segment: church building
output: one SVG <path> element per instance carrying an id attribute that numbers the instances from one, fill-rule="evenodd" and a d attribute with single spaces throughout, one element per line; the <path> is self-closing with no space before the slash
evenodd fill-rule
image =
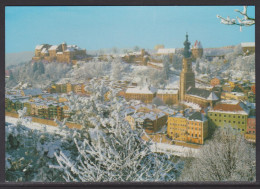
<path id="1" fill-rule="evenodd" d="M 204 108 L 205 107 L 210 106 L 214 106 L 217 101 L 219 101 L 219 99 L 216 94 L 212 91 L 207 90 L 198 88 L 195 87 L 195 75 L 192 69 L 192 54 L 190 51 L 190 43 L 188 40 L 188 36 L 186 33 L 186 39 L 184 43 L 184 52 L 183 56 L 182 70 L 180 76 L 180 84 L 179 97 L 179 101 L 185 101 L 197 104 Z"/>

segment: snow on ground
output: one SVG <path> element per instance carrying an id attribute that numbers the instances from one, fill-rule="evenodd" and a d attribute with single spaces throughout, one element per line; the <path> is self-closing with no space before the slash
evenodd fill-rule
<path id="1" fill-rule="evenodd" d="M 168 144 L 162 143 L 152 143 L 151 148 L 152 151 L 155 152 L 166 153 L 182 157 L 186 157 L 190 156 L 194 157 L 198 154 L 199 150 L 200 149 L 196 149 L 182 146 Z"/>
<path id="2" fill-rule="evenodd" d="M 162 143 L 152 143 L 151 148 L 152 151 L 154 152 L 158 152 L 171 154 L 173 155 L 185 157 L 189 156 L 193 156 L 193 157 L 198 153 L 199 149 L 195 149 L 187 147 L 179 146 L 175 145 L 171 145 Z M 63 130 L 62 132 L 58 127 L 57 127 L 31 122 L 30 119 L 26 118 L 24 119 L 23 119 L 21 124 L 28 128 L 38 130 L 43 132 L 47 132 L 61 135 L 66 136 L 64 135 L 70 134 Z M 18 120 L 17 118 L 9 117 L 10 116 L 5 116 L 5 122 L 13 124 L 16 124 Z"/>
<path id="3" fill-rule="evenodd" d="M 185 101 L 181 101 L 180 103 L 190 107 L 196 110 L 201 110 L 201 107 L 197 104 L 190 102 Z"/>
<path id="4" fill-rule="evenodd" d="M 180 77 L 175 75 L 171 77 L 170 76 L 168 84 L 164 87 L 167 89 L 179 89 L 180 80 L 179 82 Z"/>
<path id="5" fill-rule="evenodd" d="M 28 128 L 35 130 L 39 130 L 44 132 L 47 131 L 47 132 L 61 135 L 65 136 L 65 135 L 69 134 L 69 133 L 63 130 L 61 131 L 58 127 L 47 125 L 42 124 L 33 122 L 29 119 L 31 118 L 25 118 L 20 121 L 22 121 L 21 124 Z M 5 122 L 13 124 L 15 124 L 17 123 L 19 119 L 7 116 L 5 116 Z"/>
<path id="6" fill-rule="evenodd" d="M 131 65 L 131 67 L 130 67 L 132 71 L 132 73 L 134 73 L 141 70 L 146 70 L 150 68 L 146 66 L 135 65 Z"/>

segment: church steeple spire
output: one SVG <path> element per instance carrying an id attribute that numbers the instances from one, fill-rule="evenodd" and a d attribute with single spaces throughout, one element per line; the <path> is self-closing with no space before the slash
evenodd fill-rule
<path id="1" fill-rule="evenodd" d="M 186 39 L 183 44 L 184 44 L 184 53 L 183 54 L 185 58 L 189 58 L 191 56 L 190 47 L 190 42 L 188 40 L 188 35 L 186 32 Z"/>
<path id="2" fill-rule="evenodd" d="M 192 62 L 190 48 L 190 43 L 188 40 L 188 34 L 186 34 L 186 40 L 184 43 L 184 56 L 182 66 L 182 70 L 180 76 L 180 84 L 179 97 L 180 101 L 184 101 L 185 99 L 186 92 L 189 88 L 190 87 L 195 87 L 195 77 L 194 73 L 192 69 Z"/>

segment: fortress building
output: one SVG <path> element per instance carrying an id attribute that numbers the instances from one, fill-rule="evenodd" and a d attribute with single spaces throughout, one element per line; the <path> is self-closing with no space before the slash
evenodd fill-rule
<path id="1" fill-rule="evenodd" d="M 35 49 L 35 56 L 31 59 L 34 61 L 44 60 L 49 62 L 54 61 L 68 63 L 74 63 L 78 60 L 80 60 L 86 57 L 86 49 L 82 49 L 80 48 L 76 45 L 67 45 L 65 42 L 59 45 L 51 45 L 47 44 L 37 45 Z"/>
<path id="2" fill-rule="evenodd" d="M 183 56 L 184 56 L 183 60 L 182 69 L 180 76 L 180 86 L 179 95 L 180 101 L 183 101 L 185 99 L 185 95 L 188 88 L 193 87 L 195 87 L 195 76 L 193 71 L 192 70 L 192 61 L 190 49 L 190 43 L 188 40 L 188 36 L 186 33 L 186 40 L 184 43 L 184 52 Z"/>
<path id="3" fill-rule="evenodd" d="M 194 45 L 193 45 L 191 49 L 192 55 L 192 56 L 195 60 L 197 58 L 201 58 L 203 54 L 203 48 L 201 44 L 201 42 L 196 40 Z"/>

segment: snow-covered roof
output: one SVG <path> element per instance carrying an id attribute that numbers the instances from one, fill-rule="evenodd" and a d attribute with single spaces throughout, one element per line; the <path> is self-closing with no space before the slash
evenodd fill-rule
<path id="1" fill-rule="evenodd" d="M 57 50 L 58 49 L 58 45 L 53 45 L 48 49 L 51 50 Z"/>
<path id="2" fill-rule="evenodd" d="M 212 100 L 212 101 L 220 99 L 214 94 L 216 93 L 212 92 L 211 92 L 207 99 L 208 100 Z"/>
<path id="3" fill-rule="evenodd" d="M 126 116 L 127 115 L 131 114 L 135 112 L 135 110 L 131 108 L 127 108 L 125 111 Z"/>
<path id="4" fill-rule="evenodd" d="M 41 50 L 42 49 L 44 45 L 37 45 L 35 49 L 37 50 Z"/>
<path id="5" fill-rule="evenodd" d="M 230 93 L 236 96 L 245 96 L 245 94 L 241 92 L 232 92 Z"/>
<path id="6" fill-rule="evenodd" d="M 63 52 L 58 52 L 55 54 L 63 54 Z"/>
<path id="7" fill-rule="evenodd" d="M 67 52 L 71 52 L 75 51 L 75 48 L 68 48 L 64 51 Z"/>
<path id="8" fill-rule="evenodd" d="M 159 67 L 163 67 L 163 63 L 158 63 L 150 62 L 148 63 Z"/>
<path id="9" fill-rule="evenodd" d="M 201 109 L 200 105 L 199 105 L 195 103 L 184 101 L 181 102 L 181 103 L 187 106 L 192 108 L 193 109 L 197 110 L 201 110 Z"/>
<path id="10" fill-rule="evenodd" d="M 159 50 L 158 48 L 157 54 L 169 54 L 177 52 L 176 51 L 176 49 L 174 48 L 160 48 Z"/>
<path id="11" fill-rule="evenodd" d="M 131 116 L 135 119 L 138 119 L 140 121 L 145 121 L 143 120 L 148 119 L 154 121 L 164 116 L 165 116 L 167 115 L 162 112 L 157 113 L 153 112 L 146 113 L 140 112 L 138 112 L 134 114 Z"/>
<path id="12" fill-rule="evenodd" d="M 43 48 L 41 52 L 42 53 L 47 54 L 48 52 L 49 51 L 45 48 Z"/>
<path id="13" fill-rule="evenodd" d="M 137 52 L 132 52 L 128 54 L 130 55 L 141 55 L 141 51 Z"/>
<path id="14" fill-rule="evenodd" d="M 237 100 L 222 100 L 221 103 L 224 104 L 238 104 L 240 102 Z"/>
<path id="15" fill-rule="evenodd" d="M 255 42 L 243 42 L 242 44 L 241 42 L 241 47 L 255 47 Z"/>
<path id="16" fill-rule="evenodd" d="M 231 103 L 233 104 L 221 103 L 217 104 L 214 108 L 209 111 L 210 112 L 218 112 L 232 114 L 237 114 L 248 115 L 250 111 L 247 106 L 244 103 L 240 102 L 236 103 L 238 104 L 235 104 Z"/>
<path id="17" fill-rule="evenodd" d="M 195 121 L 199 121 L 204 122 L 202 121 L 207 121 L 206 117 L 201 113 L 200 112 L 196 112 L 194 113 L 190 116 L 189 117 L 188 119 L 191 120 Z"/>
<path id="18" fill-rule="evenodd" d="M 185 118 L 183 114 L 179 112 L 173 115 L 170 115 L 170 117 L 176 117 L 181 118 Z"/>
<path id="19" fill-rule="evenodd" d="M 178 90 L 162 89 L 158 89 L 157 94 L 178 94 Z"/>
<path id="20" fill-rule="evenodd" d="M 185 94 L 192 96 L 205 99 L 210 100 L 216 100 L 220 99 L 215 95 L 215 93 L 208 90 L 198 88 L 190 87 L 187 91 L 187 93 Z"/>
<path id="21" fill-rule="evenodd" d="M 124 93 L 129 93 L 144 94 L 154 94 L 156 92 L 156 88 L 150 87 L 144 87 L 138 86 L 140 87 L 131 88 L 127 88 L 126 92 Z"/>

